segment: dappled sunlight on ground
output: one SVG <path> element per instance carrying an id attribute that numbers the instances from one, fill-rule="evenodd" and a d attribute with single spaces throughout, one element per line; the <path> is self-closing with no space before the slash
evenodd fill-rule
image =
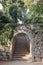
<path id="1" fill-rule="evenodd" d="M 27 54 L 21 58 L 24 59 L 28 60 L 32 59 L 30 54 Z"/>

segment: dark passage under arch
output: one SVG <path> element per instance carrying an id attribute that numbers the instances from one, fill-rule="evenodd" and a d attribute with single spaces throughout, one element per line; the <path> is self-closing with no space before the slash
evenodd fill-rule
<path id="1" fill-rule="evenodd" d="M 14 41 L 15 41 L 13 45 L 14 45 L 13 48 L 14 46 L 13 51 L 13 56 L 16 54 L 14 53 L 19 54 L 29 54 L 30 52 L 30 41 L 27 41 L 26 35 L 27 37 L 27 35 L 23 33 L 20 33 L 16 35 L 14 39 Z"/>

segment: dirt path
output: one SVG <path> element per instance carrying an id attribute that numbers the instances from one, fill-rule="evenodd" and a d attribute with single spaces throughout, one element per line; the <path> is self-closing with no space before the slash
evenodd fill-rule
<path id="1" fill-rule="evenodd" d="M 22 61 L 9 61 L 3 62 L 5 61 L 2 62 L 1 60 L 0 65 L 43 65 L 43 63 L 41 62 L 34 62 Z"/>

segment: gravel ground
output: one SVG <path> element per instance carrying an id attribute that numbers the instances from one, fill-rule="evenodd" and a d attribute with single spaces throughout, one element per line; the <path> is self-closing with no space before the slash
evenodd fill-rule
<path id="1" fill-rule="evenodd" d="M 7 62 L 3 61 L 0 61 L 0 65 L 43 65 L 43 62 L 35 62 L 23 61 L 5 61 Z"/>

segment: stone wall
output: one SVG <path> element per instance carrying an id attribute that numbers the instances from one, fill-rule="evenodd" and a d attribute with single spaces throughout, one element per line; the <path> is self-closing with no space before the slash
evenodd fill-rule
<path id="1" fill-rule="evenodd" d="M 43 28 L 42 27 L 40 27 L 40 25 L 36 25 L 37 24 L 19 25 L 19 26 L 17 26 L 17 28 L 14 30 L 13 39 L 14 40 L 14 36 L 17 35 L 18 33 L 26 33 L 27 34 L 27 40 L 29 38 L 30 39 L 30 43 L 31 43 L 31 49 L 30 49 L 30 52 L 32 57 L 32 61 L 43 61 Z M 1 51 L 1 49 L 0 49 L 0 60 L 8 60 L 8 59 L 11 59 L 13 57 L 11 55 L 12 54 L 12 44 L 13 44 L 13 41 L 10 47 L 10 49 L 7 47 L 7 49 L 3 51 L 3 50 Z M 8 50 L 7 49 L 8 49 Z M 7 50 L 7 51 L 6 50 Z"/>
<path id="2" fill-rule="evenodd" d="M 10 52 L 8 46 L 4 46 L 0 45 L 0 61 L 3 60 L 8 60 L 10 57 Z"/>
<path id="3" fill-rule="evenodd" d="M 37 27 L 35 31 L 35 28 L 32 32 L 33 34 L 33 38 L 32 51 L 32 56 L 34 61 L 42 61 L 43 59 L 43 29 L 41 28 L 40 27 L 37 31 Z"/>

